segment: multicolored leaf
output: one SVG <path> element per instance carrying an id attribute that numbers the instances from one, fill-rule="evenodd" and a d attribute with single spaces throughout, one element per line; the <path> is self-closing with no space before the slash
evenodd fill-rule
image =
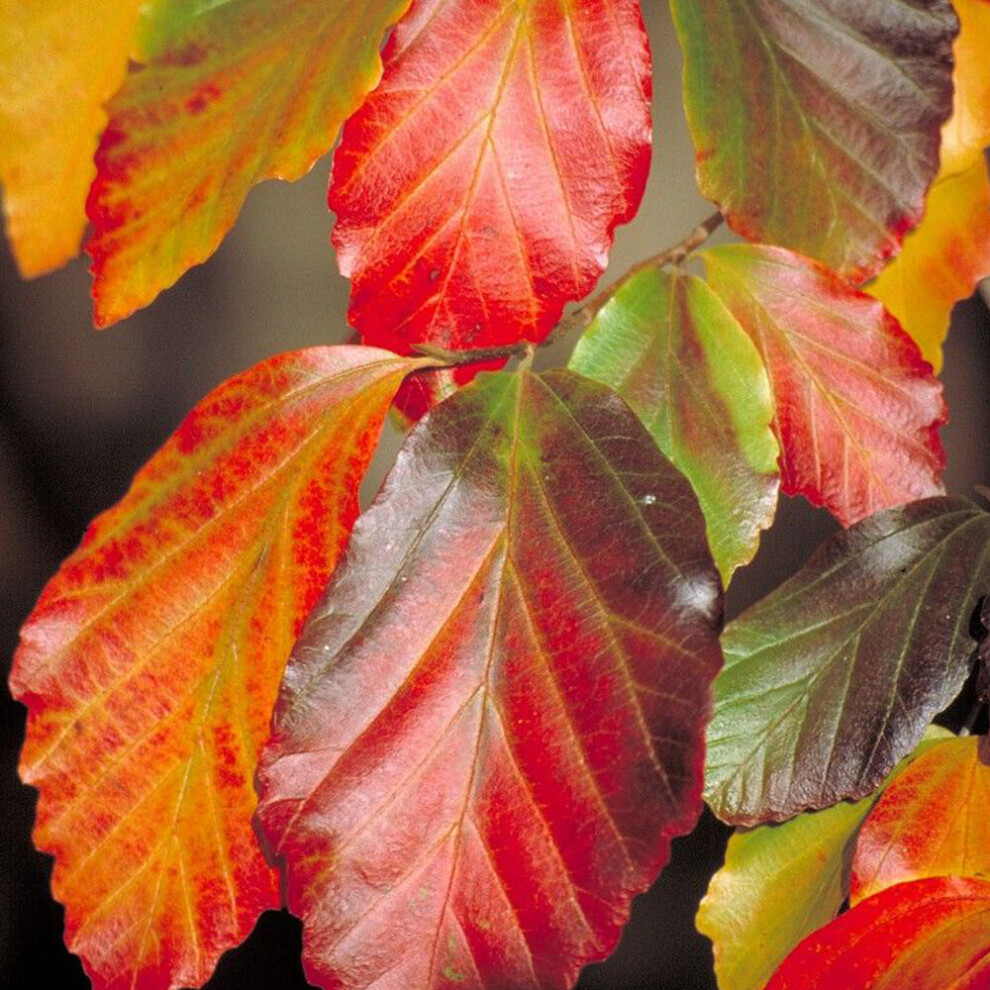
<path id="1" fill-rule="evenodd" d="M 696 928 L 713 941 L 715 970 L 720 990 L 761 990 L 789 953 L 807 936 L 834 919 L 849 892 L 849 871 L 858 829 L 875 804 L 884 786 L 904 768 L 902 763 L 874 795 L 855 803 L 841 802 L 823 810 L 803 813 L 784 823 L 736 831 L 729 841 L 724 866 L 715 873 L 698 911 Z M 953 736 L 947 730 L 931 727 L 910 761 Z"/>
<path id="2" fill-rule="evenodd" d="M 959 25 L 948 0 L 876 3 L 869 0 L 672 0 L 671 6 L 685 58 L 685 105 L 696 151 L 701 192 L 719 205 L 735 230 L 750 239 L 778 244 L 816 258 L 854 281 L 875 274 L 922 215 L 924 194 L 939 168 L 940 129 L 952 110 L 952 42 Z"/>
<path id="3" fill-rule="evenodd" d="M 142 36 L 143 65 L 135 67 L 109 107 L 109 122 L 96 155 L 98 173 L 87 206 L 95 231 L 86 249 L 93 258 L 95 322 L 104 327 L 146 305 L 191 267 L 210 257 L 234 223 L 252 185 L 266 178 L 298 179 L 334 144 L 342 124 L 380 79 L 379 47 L 384 33 L 403 13 L 410 0 L 238 0 L 190 5 L 186 0 L 161 0 Z"/>
<path id="4" fill-rule="evenodd" d="M 785 493 L 805 495 L 813 504 L 826 506 L 846 527 L 879 510 L 942 492 L 941 475 L 945 460 L 937 429 L 947 418 L 940 385 L 914 343 L 876 300 L 858 291 L 820 265 L 784 249 L 752 245 L 729 245 L 703 252 L 710 285 L 754 340 L 768 370 L 776 413 L 774 427 L 781 446 L 782 489 Z"/>
<path id="5" fill-rule="evenodd" d="M 660 447 L 691 482 L 706 518 L 709 545 L 726 584 L 736 567 L 749 562 L 757 550 L 760 532 L 773 522 L 779 488 L 778 446 L 770 427 L 774 414 L 769 385 L 760 355 L 744 331 L 702 280 L 649 267 L 629 277 L 600 311 L 576 347 L 569 367 L 614 387 L 640 417 Z"/>
<path id="6" fill-rule="evenodd" d="M 11 691 L 30 710 L 20 776 L 40 790 L 35 837 L 38 848 L 55 856 L 52 890 L 66 908 L 66 941 L 99 988 L 138 987 L 144 990 L 199 986 L 209 977 L 221 953 L 244 939 L 262 910 L 280 904 L 278 881 L 256 846 L 250 823 L 255 804 L 252 778 L 285 661 L 306 616 L 319 597 L 358 512 L 357 490 L 393 395 L 406 374 L 424 363 L 368 348 L 326 347 L 282 355 L 230 380 L 203 400 L 137 476 L 125 499 L 94 522 L 79 547 L 49 584 L 23 629 L 10 680 Z"/>
<path id="7" fill-rule="evenodd" d="M 32 277 L 53 270 L 77 254 L 86 224 L 85 202 L 94 174 L 93 154 L 107 118 L 102 107 L 123 82 L 141 0 L 46 0 L 42 2 L 0 0 L 0 177 L 7 236 L 22 275 Z"/>
<path id="8" fill-rule="evenodd" d="M 639 205 L 650 163 L 650 56 L 637 0 L 544 0 L 477 3 L 472 0 L 419 0 L 393 33 L 384 52 L 385 72 L 381 85 L 347 124 L 334 163 L 329 202 L 338 217 L 333 237 L 341 272 L 354 280 L 349 319 L 368 342 L 405 352 L 421 341 L 457 350 L 545 338 L 568 301 L 586 296 L 604 270 L 615 225 L 630 220 Z"/>
<path id="9" fill-rule="evenodd" d="M 511 987 L 515 990 L 570 986 L 582 964 L 610 953 L 628 916 L 631 897 L 648 886 L 668 857 L 670 838 L 692 828 L 699 812 L 704 728 L 719 658 L 720 589 L 695 496 L 625 403 L 603 385 L 561 372 L 486 375 L 438 407 L 413 431 L 376 503 L 358 522 L 342 564 L 294 650 L 277 703 L 272 740 L 260 761 L 258 821 L 275 857 L 285 865 L 288 906 L 303 919 L 306 975 L 318 985 L 387 988 Z"/>
<path id="10" fill-rule="evenodd" d="M 956 302 L 969 297 L 980 280 L 990 275 L 990 180 L 985 159 L 979 155 L 967 170 L 954 174 L 943 174 L 930 190 L 926 203 L 926 214 L 920 226 L 905 239 L 903 251 L 868 288 L 870 294 L 880 300 L 918 344 L 925 359 L 938 371 L 942 362 L 942 345 L 947 334 L 952 310 Z"/>
<path id="11" fill-rule="evenodd" d="M 767 986 L 767 990 L 920 990 L 984 990 L 990 983 L 990 883 L 972 878 L 943 877 L 896 885 L 867 900 L 804 941 L 788 958 Z"/>
<path id="12" fill-rule="evenodd" d="M 724 821 L 746 825 L 788 818 L 802 811 L 868 795 L 901 758 L 913 750 L 931 719 L 955 697 L 970 672 L 975 645 L 969 619 L 990 581 L 990 513 L 963 499 L 938 497 L 880 513 L 823 543 L 799 573 L 727 626 L 722 638 L 726 665 L 715 686 L 715 710 L 708 734 L 705 799 Z"/>
<path id="13" fill-rule="evenodd" d="M 852 867 L 851 903 L 856 903 L 894 884 L 940 875 L 971 876 L 990 880 L 990 768 L 979 759 L 979 737 L 954 739 L 922 756 L 892 783 L 870 814 L 860 834 Z"/>

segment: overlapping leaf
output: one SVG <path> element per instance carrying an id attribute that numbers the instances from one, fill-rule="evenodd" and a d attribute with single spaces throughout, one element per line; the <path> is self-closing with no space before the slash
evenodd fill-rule
<path id="1" fill-rule="evenodd" d="M 378 51 L 384 32 L 406 9 L 409 0 L 244 0 L 190 5 L 186 0 L 162 0 L 142 38 L 143 65 L 135 68 L 109 107 L 110 120 L 97 154 L 98 174 L 87 206 L 95 229 L 87 248 L 93 259 L 96 324 L 111 324 L 147 304 L 191 267 L 210 257 L 233 224 L 252 185 L 265 178 L 299 179 L 333 145 L 342 124 L 379 80 L 381 67 Z"/>
<path id="2" fill-rule="evenodd" d="M 715 812 L 726 821 L 743 824 L 785 819 L 806 809 L 826 807 L 841 799 L 858 799 L 873 790 L 900 759 L 915 747 L 932 718 L 957 694 L 969 672 L 975 647 L 969 624 L 974 608 L 990 582 L 990 514 L 961 498 L 936 498 L 880 513 L 825 542 L 798 574 L 726 627 L 722 640 L 726 665 L 717 682 L 715 711 L 708 735 L 706 797 Z"/>
<path id="3" fill-rule="evenodd" d="M 979 738 L 969 737 L 949 741 L 923 756 L 894 781 L 870 814 L 860 834 L 853 862 L 851 896 L 853 904 L 897 883 L 943 875 L 975 876 L 990 880 L 990 767 L 979 761 Z"/>
<path id="4" fill-rule="evenodd" d="M 465 0 L 422 0 L 395 29 L 386 48 L 383 82 L 347 125 L 335 159 L 329 201 L 338 216 L 334 236 L 341 272 L 354 280 L 349 318 L 367 341 L 403 351 L 419 341 L 461 349 L 544 338 L 558 318 L 565 303 L 588 293 L 604 269 L 615 225 L 630 219 L 638 206 L 649 166 L 651 135 L 649 104 L 651 82 L 648 43 L 636 0 L 500 0 L 484 4 Z"/>
<path id="5" fill-rule="evenodd" d="M 306 973 L 318 985 L 387 988 L 567 987 L 583 963 L 612 951 L 634 894 L 646 888 L 668 856 L 670 837 L 691 828 L 699 812 L 703 734 L 712 679 L 718 667 L 719 580 L 704 540 L 704 521 L 688 484 L 661 454 L 634 414 L 611 390 L 566 371 L 544 375 L 487 375 L 437 408 L 411 435 L 378 501 L 358 522 L 342 564 L 294 650 L 276 707 L 273 737 L 259 768 L 260 828 L 286 869 L 288 906 L 303 918 Z"/>
<path id="6" fill-rule="evenodd" d="M 876 300 L 855 290 L 821 266 L 783 249 L 750 245 L 732 245 L 708 250 L 703 254 L 711 286 L 750 335 L 762 355 L 769 374 L 776 413 L 774 426 L 781 446 L 782 489 L 788 494 L 802 494 L 815 504 L 826 506 L 846 526 L 876 511 L 944 491 L 940 481 L 945 459 L 937 432 L 946 415 L 940 386 L 915 344 Z"/>
<path id="7" fill-rule="evenodd" d="M 597 315 L 575 349 L 570 366 L 617 389 L 643 421 L 663 451 L 690 480 L 705 515 L 710 546 L 726 584 L 735 568 L 749 561 L 756 552 L 760 531 L 769 526 L 775 513 L 779 482 L 777 466 L 778 446 L 770 428 L 774 407 L 761 357 L 746 334 L 705 283 L 696 278 L 648 268 L 629 277 Z"/>
<path id="8" fill-rule="evenodd" d="M 80 547 L 48 585 L 23 630 L 10 681 L 12 691 L 30 710 L 20 775 L 40 790 L 35 837 L 37 847 L 54 855 L 53 892 L 66 905 L 66 939 L 98 987 L 170 988 L 201 984 L 208 978 L 220 954 L 247 935 L 261 910 L 279 905 L 278 882 L 252 838 L 253 770 L 268 729 L 279 678 L 302 621 L 317 600 L 357 514 L 357 490 L 389 405 L 405 373 L 423 363 L 365 348 L 321 348 L 274 357 L 219 387 L 199 405 L 140 473 L 122 502 L 94 522 Z"/>
<path id="9" fill-rule="evenodd" d="M 956 990 L 984 990 L 990 983 L 990 883 L 976 879 L 942 877 L 898 885 L 868 899 L 799 945 L 769 983 L 766 990 L 904 990 L 908 988 L 941 988 Z"/>
<path id="10" fill-rule="evenodd" d="M 942 129 L 941 170 L 926 199 L 925 216 L 920 226 L 905 239 L 903 252 L 881 274 L 869 291 L 883 302 L 917 343 L 936 371 L 941 367 L 941 348 L 955 303 L 970 296 L 979 280 L 990 275 L 990 185 L 983 150 L 990 142 L 990 64 L 985 55 L 990 46 L 990 2 L 986 0 L 955 0 L 962 27 L 954 46 L 954 114 Z"/>
<path id="11" fill-rule="evenodd" d="M 803 813 L 785 823 L 760 826 L 750 830 L 739 830 L 730 838 L 724 865 L 713 877 L 697 915 L 697 929 L 713 941 L 716 976 L 720 990 L 761 990 L 784 959 L 804 938 L 834 919 L 849 892 L 849 871 L 858 829 L 878 798 L 880 791 L 856 803 L 841 802 L 823 810 Z M 951 737 L 951 732 L 932 727 L 910 760 Z M 903 763 L 892 777 L 903 770 Z"/>
<path id="12" fill-rule="evenodd" d="M 966 171 L 941 177 L 930 190 L 926 203 L 926 214 L 920 226 L 905 239 L 903 251 L 868 289 L 899 321 L 920 347 L 924 357 L 938 371 L 942 362 L 942 345 L 948 330 L 951 313 L 956 302 L 971 295 L 978 281 L 990 275 L 990 181 L 985 160 L 979 155 Z"/>
<path id="13" fill-rule="evenodd" d="M 685 105 L 697 154 L 699 183 L 703 193 L 722 207 L 734 229 L 752 239 L 778 244 L 816 258 L 854 280 L 876 273 L 885 257 L 897 252 L 902 237 L 921 217 L 924 194 L 939 167 L 939 132 L 952 107 L 952 43 L 958 23 L 948 0 L 876 3 L 865 0 L 672 0 L 672 10 L 685 58 Z"/>
<path id="14" fill-rule="evenodd" d="M 15 258 L 23 275 L 34 276 L 52 270 L 77 254 L 86 223 L 85 202 L 94 175 L 93 154 L 107 119 L 102 107 L 124 80 L 141 0 L 55 0 L 27 3 L 17 0 L 0 0 L 0 177 L 7 234 Z"/>

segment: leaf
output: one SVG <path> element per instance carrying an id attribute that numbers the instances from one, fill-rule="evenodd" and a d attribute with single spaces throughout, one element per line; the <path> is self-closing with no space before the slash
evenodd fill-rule
<path id="1" fill-rule="evenodd" d="M 102 106 L 123 82 L 140 0 L 48 0 L 44 3 L 0 0 L 0 179 L 4 186 L 4 209 L 7 236 L 21 273 L 29 278 L 53 270 L 77 254 L 86 224 L 85 201 L 95 170 L 91 159 L 106 120 Z"/>
<path id="2" fill-rule="evenodd" d="M 649 46 L 636 0 L 541 0 L 476 3 L 466 0 L 423 0 L 397 27 L 386 46 L 383 83 L 348 122 L 335 157 L 328 203 L 338 217 L 333 236 L 341 272 L 354 280 L 349 319 L 366 341 L 406 353 L 419 341 L 454 349 L 478 348 L 546 337 L 567 302 L 588 294 L 604 270 L 615 225 L 630 220 L 640 203 L 651 157 Z"/>
<path id="3" fill-rule="evenodd" d="M 935 498 L 880 513 L 823 543 L 799 573 L 727 626 L 722 638 L 726 664 L 715 688 L 715 713 L 707 735 L 706 800 L 725 822 L 749 825 L 868 795 L 899 760 L 916 746 L 926 726 L 957 694 L 969 673 L 975 642 L 969 631 L 970 615 L 990 581 L 990 514 L 962 498 Z"/>
<path id="4" fill-rule="evenodd" d="M 990 592 L 984 599 L 981 614 L 981 622 L 984 632 L 978 651 L 978 661 L 977 696 L 983 704 L 990 704 Z"/>
<path id="5" fill-rule="evenodd" d="M 689 478 L 705 515 L 709 544 L 726 585 L 736 567 L 749 562 L 757 550 L 760 532 L 771 525 L 776 508 L 779 477 L 777 466 L 778 446 L 770 428 L 773 410 L 768 380 L 760 356 L 744 331 L 703 281 L 649 267 L 630 276 L 601 310 L 576 347 L 569 367 L 616 388 L 640 417 L 666 456 Z"/>
<path id="6" fill-rule="evenodd" d="M 857 844 L 852 873 L 851 900 L 853 905 L 890 886 L 931 876 L 950 875 L 990 878 L 990 768 L 979 761 L 979 738 L 970 737 L 951 740 L 922 756 L 892 783 L 867 819 Z"/>
<path id="7" fill-rule="evenodd" d="M 947 334 L 952 310 L 957 301 L 970 297 L 979 281 L 990 274 L 990 181 L 985 160 L 980 155 L 966 171 L 955 174 L 942 173 L 928 194 L 925 217 L 920 226 L 905 239 L 903 250 L 868 288 L 869 293 L 881 301 L 919 345 L 925 358 L 937 372 L 942 364 L 942 344 Z"/>
<path id="8" fill-rule="evenodd" d="M 990 883 L 970 878 L 943 877 L 899 885 L 870 898 L 804 941 L 790 956 L 767 986 L 767 990 L 894 990 L 933 988 L 952 990 L 984 990 L 990 977 Z"/>
<path id="9" fill-rule="evenodd" d="M 940 385 L 914 343 L 877 301 L 857 291 L 823 267 L 781 248 L 734 244 L 703 252 L 710 285 L 754 340 L 768 370 L 776 411 L 775 430 L 781 445 L 782 491 L 806 496 L 814 505 L 824 505 L 846 526 L 882 509 L 943 492 L 940 476 L 946 460 L 936 432 L 947 416 Z"/>
<path id="10" fill-rule="evenodd" d="M 761 990 L 792 949 L 804 938 L 834 918 L 848 894 L 850 866 L 858 828 L 878 799 L 880 791 L 854 804 L 841 802 L 823 810 L 803 813 L 785 823 L 760 826 L 750 830 L 737 830 L 729 841 L 724 865 L 713 877 L 697 915 L 697 930 L 713 940 L 715 969 L 720 990 Z M 909 761 L 952 736 L 948 731 L 932 726 Z M 890 776 L 880 787 L 889 786 Z M 903 771 L 903 764 L 891 776 Z"/>
<path id="11" fill-rule="evenodd" d="M 192 266 L 207 260 L 233 225 L 252 185 L 266 178 L 298 179 L 333 145 L 342 124 L 380 79 L 379 45 L 385 32 L 408 6 L 408 0 L 278 0 L 249 0 L 191 5 L 185 0 L 166 0 L 142 35 L 146 64 L 135 69 L 109 107 L 110 120 L 96 156 L 98 172 L 87 207 L 95 231 L 86 248 L 93 260 L 96 325 L 107 326 L 146 305 Z"/>
<path id="12" fill-rule="evenodd" d="M 957 174 L 970 168 L 990 142 L 990 68 L 986 56 L 987 46 L 990 41 L 990 0 L 952 0 L 961 24 L 959 35 L 953 48 L 955 93 L 953 115 L 942 131 L 941 160 L 943 170 L 948 174 Z"/>
<path id="13" fill-rule="evenodd" d="M 55 856 L 52 891 L 66 907 L 66 943 L 81 958 L 96 987 L 176 988 L 204 983 L 221 953 L 246 937 L 261 910 L 280 905 L 277 877 L 266 864 L 252 837 L 253 770 L 268 729 L 280 674 L 304 619 L 320 594 L 358 512 L 357 489 L 393 395 L 405 374 L 422 364 L 371 349 L 322 347 L 275 357 L 228 381 L 203 400 L 138 475 L 123 501 L 93 522 L 82 543 L 49 584 L 23 629 L 10 680 L 11 690 L 30 710 L 20 776 L 40 790 L 35 837 L 38 848 Z"/>
<path id="14" fill-rule="evenodd" d="M 276 707 L 272 738 L 259 766 L 259 827 L 286 870 L 287 903 L 303 920 L 307 978 L 323 986 L 394 988 L 569 987 L 582 964 L 610 953 L 628 916 L 631 897 L 648 886 L 668 857 L 670 837 L 692 829 L 700 808 L 703 732 L 719 657 L 720 592 L 699 509 L 687 483 L 662 455 L 632 412 L 612 391 L 571 373 L 485 375 L 436 409 L 410 436 L 378 500 L 357 524 L 344 561 L 293 652 Z"/>
<path id="15" fill-rule="evenodd" d="M 875 3 L 867 0 L 815 3 L 799 0 L 672 0 L 672 11 L 685 59 L 685 105 L 698 161 L 698 178 L 702 193 L 721 207 L 734 230 L 752 240 L 767 241 L 809 255 L 857 282 L 879 271 L 883 259 L 897 251 L 903 234 L 920 220 L 925 192 L 938 170 L 940 130 L 952 107 L 952 43 L 958 23 L 948 0 Z"/>

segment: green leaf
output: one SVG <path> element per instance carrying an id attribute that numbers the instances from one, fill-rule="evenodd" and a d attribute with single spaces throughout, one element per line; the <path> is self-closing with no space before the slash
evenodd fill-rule
<path id="1" fill-rule="evenodd" d="M 636 412 L 663 451 L 691 482 L 705 515 L 709 543 L 725 584 L 736 567 L 749 562 L 756 552 L 760 532 L 774 520 L 779 485 L 778 446 L 770 427 L 774 413 L 769 383 L 760 355 L 743 329 L 704 282 L 697 278 L 647 267 L 628 278 L 599 313 L 575 349 L 569 367 L 615 388 Z"/>
<path id="2" fill-rule="evenodd" d="M 697 929 L 713 941 L 716 974 L 720 990 L 760 990 L 794 947 L 804 938 L 833 919 L 849 893 L 849 871 L 858 829 L 886 786 L 915 759 L 937 743 L 954 737 L 946 730 L 932 726 L 917 749 L 874 794 L 855 803 L 841 802 L 825 810 L 803 813 L 785 823 L 760 826 L 749 830 L 739 830 L 730 838 L 724 865 L 714 876 L 697 914 Z"/>
<path id="3" fill-rule="evenodd" d="M 771 242 L 817 258 L 843 274 L 858 278 L 875 273 L 921 216 L 925 191 L 939 168 L 940 129 L 952 110 L 952 42 L 959 24 L 948 0 L 881 2 L 874 0 L 672 0 L 671 6 L 685 58 L 685 105 L 697 155 L 701 191 L 721 206 L 733 228 L 750 239 Z"/>
<path id="4" fill-rule="evenodd" d="M 826 541 L 797 575 L 727 626 L 722 639 L 726 665 L 716 684 L 716 709 L 708 734 L 706 798 L 717 815 L 727 822 L 746 825 L 785 819 L 807 809 L 827 807 L 842 799 L 857 799 L 871 792 L 901 757 L 911 751 L 934 716 L 952 700 L 968 676 L 976 644 L 969 627 L 974 608 L 990 584 L 990 514 L 965 499 L 940 497 L 879 513 Z"/>

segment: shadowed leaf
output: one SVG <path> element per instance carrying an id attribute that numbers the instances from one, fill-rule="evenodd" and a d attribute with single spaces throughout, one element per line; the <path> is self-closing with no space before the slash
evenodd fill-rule
<path id="1" fill-rule="evenodd" d="M 286 870 L 287 905 L 303 919 L 305 971 L 313 983 L 352 988 L 566 988 L 581 966 L 612 951 L 635 894 L 646 889 L 668 857 L 670 838 L 691 829 L 699 813 L 703 735 L 711 682 L 719 666 L 720 583 L 704 540 L 704 522 L 688 484 L 662 455 L 630 409 L 610 390 L 566 371 L 544 375 L 487 375 L 437 408 L 410 436 L 379 498 L 357 524 L 344 561 L 292 653 L 259 774 L 261 831 Z"/>
<path id="2" fill-rule="evenodd" d="M 786 819 L 798 812 L 868 795 L 898 761 L 915 747 L 932 718 L 956 696 L 970 670 L 975 645 L 969 620 L 990 579 L 990 514 L 961 498 L 936 498 L 878 514 L 825 542 L 798 574 L 726 627 L 722 640 L 726 665 L 715 686 L 716 708 L 707 738 L 706 799 L 721 819 L 740 824 Z"/>
<path id="3" fill-rule="evenodd" d="M 841 274 L 857 280 L 876 273 L 885 257 L 897 252 L 902 236 L 921 218 L 924 195 L 939 167 L 939 132 L 952 107 L 952 43 L 958 24 L 949 0 L 672 0 L 672 11 L 685 57 L 685 105 L 697 155 L 700 190 L 722 208 L 733 228 L 750 239 L 778 244 L 818 259 Z"/>
<path id="4" fill-rule="evenodd" d="M 823 267 L 783 249 L 751 245 L 731 245 L 703 252 L 709 283 L 752 338 L 763 357 L 769 375 L 776 413 L 774 427 L 781 445 L 782 488 L 785 493 L 805 495 L 813 504 L 826 506 L 846 527 L 878 510 L 942 492 L 941 475 L 945 459 L 937 433 L 946 416 L 941 387 L 913 341 L 875 299 L 857 291 Z"/>
<path id="5" fill-rule="evenodd" d="M 30 710 L 20 776 L 40 790 L 34 839 L 38 848 L 55 856 L 52 892 L 66 906 L 66 943 L 79 956 L 97 988 L 155 990 L 200 985 L 209 977 L 221 953 L 246 937 L 261 911 L 280 904 L 277 878 L 258 851 L 250 825 L 255 801 L 252 778 L 285 661 L 305 618 L 319 596 L 358 512 L 357 491 L 392 397 L 405 374 L 422 363 L 371 349 L 326 347 L 282 355 L 226 382 L 201 402 L 136 477 L 124 500 L 93 522 L 79 547 L 48 585 L 24 627 L 10 679 L 11 690 Z"/>
<path id="6" fill-rule="evenodd" d="M 779 479 L 777 467 L 778 446 L 770 428 L 774 414 L 769 385 L 760 355 L 744 331 L 704 282 L 691 276 L 673 275 L 655 268 L 640 271 L 628 279 L 601 310 L 576 347 L 570 365 L 574 370 L 613 386 L 640 417 L 662 450 L 691 482 L 706 518 L 709 543 L 726 584 L 735 568 L 750 561 L 757 550 L 760 532 L 771 524 L 776 508 Z"/>

